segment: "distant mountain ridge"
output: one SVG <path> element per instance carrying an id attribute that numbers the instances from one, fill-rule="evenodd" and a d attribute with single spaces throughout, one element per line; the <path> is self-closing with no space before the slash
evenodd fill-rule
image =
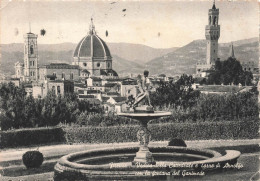
<path id="1" fill-rule="evenodd" d="M 113 58 L 113 68 L 120 74 L 138 73 L 143 71 L 144 67 L 144 63 L 154 58 L 158 57 L 175 50 L 177 48 L 159 49 L 153 48 L 148 46 L 139 44 L 119 43 L 107 43 Z M 63 43 L 59 44 L 38 44 L 39 61 L 39 65 L 48 64 L 52 62 L 62 62 L 66 63 L 71 64 L 73 60 L 73 53 L 75 48 L 78 44 L 70 43 Z M 1 51 L 1 65 L 0 70 L 5 73 L 10 75 L 14 73 L 14 65 L 16 61 L 23 62 L 23 43 L 13 43 L 11 44 L 4 44 L 0 45 Z"/>
<path id="2" fill-rule="evenodd" d="M 154 58 L 159 57 L 163 55 L 173 51 L 177 49 L 177 48 L 156 49 L 148 46 L 139 44 L 123 43 L 107 43 L 108 46 L 112 55 L 116 55 L 125 59 L 135 62 L 147 62 Z M 60 44 L 38 44 L 38 51 L 47 51 L 56 52 L 67 51 L 71 51 L 73 52 L 77 45 L 78 44 L 72 43 L 62 43 Z M 2 52 L 23 52 L 23 43 L 14 43 L 10 44 L 3 44 L 0 46 Z"/>
<path id="3" fill-rule="evenodd" d="M 146 64 L 146 69 L 150 70 L 151 74 L 158 74 L 165 73 L 168 75 L 179 75 L 184 73 L 189 74 L 195 74 L 196 62 L 206 62 L 206 40 L 195 40 L 190 43 L 172 52 L 160 57 L 153 59 Z M 250 38 L 252 39 L 241 40 L 233 42 L 234 47 L 235 57 L 240 61 L 253 61 L 258 66 L 259 54 L 259 45 L 258 38 Z M 219 43 L 219 50 L 218 55 L 220 60 L 224 60 L 229 57 L 230 47 L 231 43 Z"/>
<path id="4" fill-rule="evenodd" d="M 145 69 L 149 70 L 152 75 L 161 74 L 163 73 L 167 75 L 179 75 L 184 73 L 189 74 L 194 74 L 197 61 L 198 62 L 205 62 L 206 56 L 206 40 L 195 40 L 190 43 L 180 48 L 158 49 L 139 44 L 121 43 L 107 43 L 113 58 L 113 69 L 117 71 L 121 75 L 133 73 L 140 73 Z M 39 65 L 48 64 L 52 62 L 63 62 L 71 64 L 73 52 L 77 44 L 69 43 L 63 43 L 61 44 L 38 44 L 39 58 Z M 14 63 L 18 61 L 23 62 L 23 43 L 15 43 L 11 44 L 1 44 L 1 65 L 0 70 L 6 74 L 14 74 Z M 241 61 L 253 61 L 258 65 L 258 49 L 259 45 L 258 38 L 251 38 L 249 39 L 241 40 L 233 42 L 235 54 L 236 58 Z M 229 57 L 230 43 L 219 43 L 219 56 L 222 61 Z"/>

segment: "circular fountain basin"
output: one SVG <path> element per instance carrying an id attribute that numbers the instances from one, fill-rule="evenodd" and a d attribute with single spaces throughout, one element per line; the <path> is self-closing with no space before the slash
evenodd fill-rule
<path id="1" fill-rule="evenodd" d="M 119 179 L 122 180 L 140 180 L 144 179 L 166 180 L 172 177 L 173 173 L 177 170 L 195 171 L 198 173 L 202 173 L 209 170 L 214 170 L 218 168 L 204 167 L 207 165 L 231 163 L 232 164 L 236 162 L 241 152 L 228 150 L 226 155 L 222 156 L 220 153 L 211 150 L 169 146 L 167 147 L 148 147 L 153 154 L 153 156 L 156 161 L 156 165 L 132 165 L 132 161 L 139 147 L 129 147 L 111 148 L 90 150 L 81 152 L 73 153 L 65 156 L 60 159 L 55 166 L 54 171 L 54 181 L 63 180 L 111 180 Z"/>

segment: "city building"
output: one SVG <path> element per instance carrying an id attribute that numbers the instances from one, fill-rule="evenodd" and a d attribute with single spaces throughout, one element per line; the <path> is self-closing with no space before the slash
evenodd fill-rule
<path id="1" fill-rule="evenodd" d="M 94 24 L 93 25 L 93 20 L 91 17 L 91 22 L 88 35 L 83 38 L 78 44 L 74 52 L 73 57 L 73 65 L 77 65 L 85 72 L 90 76 L 106 76 L 110 77 L 117 76 L 119 75 L 112 69 L 112 57 L 109 49 L 105 42 L 97 35 Z"/>
<path id="2" fill-rule="evenodd" d="M 206 53 L 206 62 L 198 62 L 196 66 L 196 74 L 200 77 L 205 77 L 207 76 L 207 72 L 215 63 L 218 59 L 218 40 L 220 36 L 220 25 L 218 24 L 219 20 L 219 9 L 217 9 L 215 5 L 215 0 L 211 9 L 209 9 L 208 16 L 208 25 L 206 25 L 205 30 L 206 44 L 207 42 Z"/>
<path id="3" fill-rule="evenodd" d="M 79 72 L 79 67 L 75 65 L 71 65 L 63 63 L 51 63 L 51 64 L 40 66 L 39 71 L 39 82 L 42 82 L 48 79 L 61 80 L 78 80 L 80 79 Z"/>
<path id="4" fill-rule="evenodd" d="M 38 64 L 38 52 L 37 37 L 39 36 L 33 33 L 30 32 L 24 35 L 24 62 L 22 63 L 19 62 L 15 63 L 15 78 L 21 78 L 21 80 L 26 81 L 37 81 L 39 77 L 39 72 L 38 74 L 39 69 Z"/>
<path id="5" fill-rule="evenodd" d="M 243 70 L 246 71 L 251 72 L 254 76 L 254 77 L 258 75 L 259 73 L 259 69 L 258 65 L 255 64 L 254 61 L 243 61 L 237 60 L 241 62 L 240 63 L 241 65 Z M 230 57 L 232 58 L 236 58 L 235 55 L 235 53 L 233 43 L 231 43 L 230 48 Z"/>

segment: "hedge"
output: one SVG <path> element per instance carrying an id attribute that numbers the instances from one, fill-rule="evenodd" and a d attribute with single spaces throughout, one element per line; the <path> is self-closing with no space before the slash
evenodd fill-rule
<path id="1" fill-rule="evenodd" d="M 33 128 L 23 129 L 4 131 L 0 131 L 0 135 L 1 141 L 0 148 L 14 147 L 21 146 L 27 146 L 43 144 L 58 143 L 66 142 L 65 141 L 64 132 L 62 128 L 60 127 L 52 127 L 48 128 Z"/>
<path id="2" fill-rule="evenodd" d="M 37 145 L 43 144 L 66 143 L 102 143 L 125 142 L 130 142 L 137 141 L 136 136 L 139 126 L 135 125 L 130 126 L 124 125 L 126 126 L 97 127 L 67 127 L 35 128 L 15 130 L 5 131 L 0 131 L 0 135 L 1 141 L 0 148 Z M 172 138 L 181 138 L 185 140 L 226 139 L 249 139 L 256 138 L 258 135 L 259 121 L 228 121 L 226 122 L 210 122 L 188 123 L 175 123 L 153 124 L 149 124 L 148 127 L 152 135 L 152 141 L 160 141 L 169 140 Z"/>
<path id="3" fill-rule="evenodd" d="M 212 122 L 190 123 L 176 123 L 154 124 L 149 124 L 148 128 L 151 132 L 153 141 L 158 141 L 169 140 L 172 138 L 181 138 L 185 140 L 197 140 L 220 139 L 249 139 L 256 138 L 258 135 L 259 121 L 229 121 L 225 122 Z M 68 143 L 102 143 L 125 142 L 130 142 L 137 141 L 136 135 L 139 127 L 137 126 L 114 126 L 112 127 L 68 127 L 64 128 L 66 135 L 66 139 Z"/>

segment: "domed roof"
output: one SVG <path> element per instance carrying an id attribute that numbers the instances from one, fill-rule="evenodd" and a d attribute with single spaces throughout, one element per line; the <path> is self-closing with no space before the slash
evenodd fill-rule
<path id="1" fill-rule="evenodd" d="M 78 44 L 74 52 L 73 58 L 74 57 L 96 57 L 100 58 L 105 57 L 111 58 L 111 55 L 108 47 L 104 41 L 98 36 L 96 34 L 92 19 L 91 18 L 91 22 L 89 34 L 82 39 Z"/>

